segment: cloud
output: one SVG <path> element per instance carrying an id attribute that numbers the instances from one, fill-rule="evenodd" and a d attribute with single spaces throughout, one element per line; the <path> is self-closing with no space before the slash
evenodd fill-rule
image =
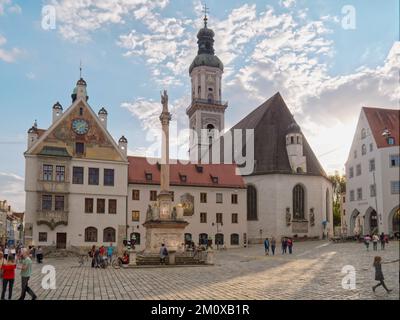
<path id="1" fill-rule="evenodd" d="M 15 4 L 13 4 L 11 0 L 0 0 L 0 15 L 4 15 L 6 12 L 7 11 L 11 13 L 18 14 L 20 14 L 22 11 L 21 7 L 19 5 Z"/>
<path id="2" fill-rule="evenodd" d="M 91 34 L 95 31 L 110 25 L 114 25 L 125 24 L 127 20 L 134 16 L 144 17 L 153 10 L 166 7 L 168 0 L 154 0 L 150 1 L 144 0 L 116 0 L 112 1 L 106 0 L 91 0 L 81 1 L 59 0 L 52 0 L 47 3 L 55 6 L 57 17 L 57 23 L 59 26 L 59 31 L 63 38 L 76 42 L 81 41 L 87 41 L 91 39 Z"/>
<path id="3" fill-rule="evenodd" d="M 21 50 L 17 48 L 13 48 L 9 50 L 3 49 L 2 46 L 3 46 L 7 43 L 7 39 L 3 36 L 0 33 L 0 60 L 2 60 L 7 63 L 11 63 L 15 62 L 18 57 L 22 54 L 22 51 Z"/>
<path id="4" fill-rule="evenodd" d="M 24 183 L 24 179 L 16 174 L 10 173 L 0 172 L 0 200 L 6 200 L 11 205 L 14 210 L 19 211 L 25 211 L 25 200 Z"/>

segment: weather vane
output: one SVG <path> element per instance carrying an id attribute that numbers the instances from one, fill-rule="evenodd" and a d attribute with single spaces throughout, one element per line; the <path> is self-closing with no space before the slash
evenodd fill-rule
<path id="1" fill-rule="evenodd" d="M 80 60 L 80 78 L 82 78 L 82 60 Z"/>
<path id="2" fill-rule="evenodd" d="M 207 20 L 208 22 L 207 14 L 209 13 L 209 9 L 205 3 L 203 7 L 204 17 L 204 23 L 206 28 L 207 26 Z"/>

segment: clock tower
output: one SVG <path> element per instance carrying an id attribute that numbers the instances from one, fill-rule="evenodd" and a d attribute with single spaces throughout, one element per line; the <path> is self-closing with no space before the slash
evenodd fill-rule
<path id="1" fill-rule="evenodd" d="M 210 161 L 211 156 L 211 152 L 208 153 L 209 158 L 204 159 L 205 154 L 211 150 L 211 145 L 219 139 L 216 136 L 216 131 L 220 132 L 224 130 L 224 116 L 228 103 L 222 101 L 222 93 L 221 86 L 224 67 L 220 59 L 215 55 L 214 44 L 214 39 L 215 33 L 207 27 L 207 10 L 205 7 L 204 27 L 197 33 L 198 43 L 198 53 L 188 70 L 191 78 L 191 103 L 186 112 L 189 118 L 189 125 L 192 132 L 190 139 L 190 154 L 191 160 Z"/>

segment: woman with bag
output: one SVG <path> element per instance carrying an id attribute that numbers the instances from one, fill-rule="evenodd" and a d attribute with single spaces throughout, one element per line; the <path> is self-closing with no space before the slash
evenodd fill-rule
<path id="1" fill-rule="evenodd" d="M 1 267 L 3 280 L 2 287 L 1 300 L 5 300 L 5 295 L 7 288 L 7 284 L 8 286 L 8 298 L 10 301 L 12 297 L 12 293 L 15 279 L 15 273 L 16 267 L 15 260 L 13 257 L 9 257 L 8 261 L 5 261 L 3 265 Z"/>

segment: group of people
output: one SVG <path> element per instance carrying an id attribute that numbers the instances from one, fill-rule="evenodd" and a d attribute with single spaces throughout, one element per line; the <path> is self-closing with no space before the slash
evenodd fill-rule
<path id="1" fill-rule="evenodd" d="M 374 251 L 378 251 L 378 243 L 380 243 L 381 249 L 381 250 L 385 250 L 385 246 L 389 243 L 389 239 L 387 235 L 385 235 L 382 231 L 381 235 L 373 234 L 372 237 L 369 235 L 364 236 L 364 243 L 366 247 L 367 251 L 369 251 L 369 247 L 371 242 L 372 242 Z"/>
<path id="2" fill-rule="evenodd" d="M 20 270 L 21 282 L 21 294 L 19 300 L 24 300 L 27 292 L 32 298 L 32 300 L 36 300 L 37 296 L 29 286 L 29 281 L 32 274 L 32 261 L 30 257 L 31 254 L 29 249 L 25 248 L 21 248 L 19 251 L 18 257 L 10 251 L 0 251 L 0 277 L 2 280 L 2 285 L 1 300 L 5 300 L 6 293 L 8 288 L 8 299 L 11 300 L 14 286 L 16 269 L 18 268 Z"/>
<path id="3" fill-rule="evenodd" d="M 290 255 L 291 254 L 293 253 L 293 239 L 288 237 L 283 237 L 281 240 L 281 244 L 282 254 L 286 254 L 288 251 Z M 275 255 L 276 245 L 276 241 L 275 237 L 270 238 L 272 239 L 266 238 L 264 241 L 265 255 L 269 255 L 271 250 L 272 255 Z"/>
<path id="4" fill-rule="evenodd" d="M 94 244 L 89 252 L 89 255 L 92 260 L 91 263 L 91 267 L 94 268 L 104 268 L 107 264 L 111 264 L 113 255 L 114 253 L 114 248 L 112 243 L 110 243 L 110 245 L 106 248 L 105 246 L 101 246 L 97 248 Z"/>

